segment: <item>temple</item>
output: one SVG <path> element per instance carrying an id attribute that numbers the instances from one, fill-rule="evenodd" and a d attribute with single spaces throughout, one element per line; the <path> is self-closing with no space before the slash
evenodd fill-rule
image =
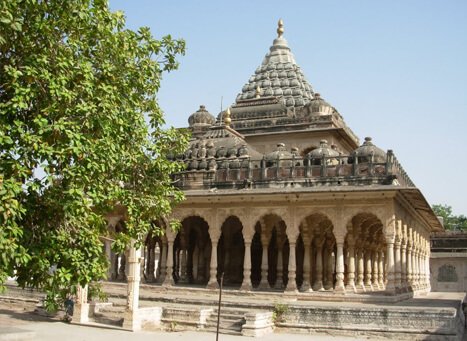
<path id="1" fill-rule="evenodd" d="M 177 233 L 167 229 L 163 236 L 148 236 L 144 249 L 125 255 L 115 255 L 107 244 L 107 252 L 111 260 L 110 279 L 134 279 L 138 274 L 128 275 L 127 261 L 135 263 L 140 251 L 144 261 L 140 275 L 146 283 L 158 283 L 166 287 L 217 288 L 222 278 L 224 286 L 240 292 L 258 291 L 304 295 L 312 299 L 315 292 L 344 300 L 349 296 L 379 292 L 382 296 L 403 297 L 430 291 L 430 233 L 444 229 L 421 192 L 407 175 L 392 150 L 383 151 L 367 136 L 362 143 L 346 124 L 340 112 L 315 91 L 296 62 L 284 36 L 283 22 L 279 21 L 277 36 L 261 64 L 243 86 L 232 106 L 214 117 L 203 105 L 187 119 L 193 137 L 184 155 L 170 155 L 171 159 L 186 163 L 185 171 L 173 175 L 174 183 L 185 192 L 186 200 L 174 209 L 173 216 L 181 222 L 181 228 Z M 117 232 L 123 222 L 114 217 L 111 221 Z"/>
<path id="2" fill-rule="evenodd" d="M 361 145 L 338 111 L 313 89 L 298 66 L 283 34 L 283 24 L 280 20 L 277 36 L 261 64 L 241 89 L 234 104 L 215 118 L 202 106 L 188 118 L 193 138 L 186 153 L 172 157 L 186 162 L 186 171 L 173 176 L 177 185 L 185 191 L 186 201 L 175 210 L 174 214 L 183 224 L 177 236 L 168 232 L 165 239 L 156 241 L 162 254 L 159 274 L 152 274 L 152 261 L 148 265 L 148 278 L 159 279 L 169 285 L 181 283 L 215 286 L 224 273 L 224 285 L 236 287 L 240 290 L 282 290 L 352 292 L 382 290 L 393 293 L 430 289 L 428 260 L 430 256 L 429 240 L 430 232 L 443 229 L 421 192 L 407 176 L 392 150 L 382 151 L 367 137 Z"/>

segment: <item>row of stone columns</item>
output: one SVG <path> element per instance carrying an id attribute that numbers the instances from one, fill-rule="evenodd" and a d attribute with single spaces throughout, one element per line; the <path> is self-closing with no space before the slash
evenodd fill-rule
<path id="1" fill-rule="evenodd" d="M 358 292 L 362 291 L 385 290 L 385 279 L 386 275 L 384 269 L 385 254 L 383 248 L 373 248 L 367 249 L 360 247 L 356 249 L 354 244 L 349 244 L 347 251 L 347 280 L 346 287 L 348 290 Z"/>
<path id="2" fill-rule="evenodd" d="M 326 245 L 323 240 L 316 239 L 314 245 L 316 249 L 315 266 L 316 274 L 314 283 L 311 283 L 311 266 L 310 262 L 312 245 L 310 238 L 302 236 L 304 245 L 303 282 L 299 289 L 304 292 L 331 289 L 335 264 L 335 281 L 334 291 L 341 292 L 346 290 L 358 292 L 362 291 L 383 290 L 399 292 L 429 289 L 429 243 L 427 238 L 416 231 L 408 228 L 406 234 L 397 234 L 393 239 L 388 238 L 385 245 L 369 245 L 363 244 L 356 246 L 353 239 L 349 237 L 344 251 L 344 238 L 336 236 L 336 255 L 332 257 L 333 247 Z M 153 263 L 155 259 L 154 248 L 148 248 L 146 253 L 145 272 L 148 281 L 156 280 L 167 285 L 173 285 L 172 273 L 177 269 L 182 277 L 186 266 L 186 255 L 180 252 L 173 263 L 174 237 L 164 240 L 160 256 L 158 270 L 156 278 L 150 277 L 154 272 Z M 243 268 L 243 282 L 240 290 L 250 290 L 252 286 L 250 277 L 252 268 L 251 257 L 252 235 L 244 235 L 245 254 Z M 297 290 L 296 283 L 296 243 L 293 238 L 289 242 L 288 282 L 285 290 Z M 208 287 L 217 287 L 217 251 L 219 236 L 211 235 L 211 260 L 209 266 L 209 276 Z M 105 250 L 112 263 L 110 271 L 114 271 L 111 278 L 115 278 L 116 263 L 119 265 L 117 276 L 127 273 L 126 264 L 126 254 L 116 255 L 110 250 L 110 243 L 106 241 Z M 261 270 L 261 279 L 259 288 L 270 288 L 267 280 L 268 272 L 268 245 L 270 239 L 263 233 L 261 241 L 263 248 Z M 283 288 L 283 258 L 282 254 L 285 238 L 279 238 L 282 242 L 278 243 L 277 262 L 277 280 L 274 286 L 278 288 Z"/>
<path id="3" fill-rule="evenodd" d="M 399 292 L 409 291 L 430 290 L 429 256 L 430 258 L 429 234 L 424 235 L 418 231 L 412 228 L 407 228 L 407 226 L 402 226 L 402 222 L 398 220 L 396 235 L 394 239 L 394 289 Z"/>

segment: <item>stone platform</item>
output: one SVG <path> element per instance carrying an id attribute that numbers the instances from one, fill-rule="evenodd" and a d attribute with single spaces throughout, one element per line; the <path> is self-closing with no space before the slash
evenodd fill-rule
<path id="1" fill-rule="evenodd" d="M 465 317 L 462 310 L 465 293 L 432 293 L 403 300 L 391 301 L 391 297 L 375 293 L 338 295 L 331 292 L 303 293 L 257 292 L 258 291 L 242 292 L 226 288 L 223 292 L 221 310 L 221 332 L 237 335 L 259 336 L 269 332 L 341 336 L 377 339 L 386 338 L 402 340 L 462 340 L 465 330 Z M 178 286 L 167 288 L 155 285 L 142 284 L 140 292 L 140 306 L 143 311 L 157 311 L 160 316 L 160 326 L 151 326 L 151 330 L 162 330 L 179 331 L 191 330 L 215 332 L 217 317 L 218 290 Z M 126 296 L 126 283 L 104 283 L 104 291 L 108 293 L 109 303 L 101 304 L 97 312 L 95 322 L 111 324 L 118 329 L 122 327 L 125 314 Z M 43 294 L 36 292 L 32 293 L 10 286 L 0 299 L 4 302 L 21 300 L 38 302 Z"/>
<path id="2" fill-rule="evenodd" d="M 245 318 L 243 324 L 243 330 L 251 329 L 242 335 L 257 336 L 273 329 L 267 327 L 274 325 L 275 332 L 314 333 L 323 333 L 336 335 L 369 336 L 373 338 L 422 339 L 461 340 L 465 330 L 465 317 L 463 311 L 463 301 L 466 293 L 430 293 L 401 300 L 401 296 L 397 297 L 375 293 L 338 295 L 331 292 L 296 293 L 268 292 L 241 292 L 236 290 L 224 289 L 222 297 L 222 310 L 243 309 Z M 155 285 L 142 284 L 140 292 L 140 306 L 159 306 L 168 311 L 170 306 L 188 310 L 197 309 L 201 311 L 211 310 L 217 314 L 218 290 L 207 290 L 203 288 L 183 287 L 174 287 L 168 288 Z M 110 301 L 123 304 L 126 293 L 126 285 L 122 283 L 105 283 L 104 290 L 108 293 Z M 209 330 L 209 325 L 192 321 L 185 325 L 178 318 L 177 323 L 178 330 L 188 329 Z M 170 324 L 170 316 L 165 316 L 165 322 Z M 256 325 L 261 331 L 256 335 L 254 331 Z M 259 321 L 255 320 L 256 314 L 260 314 Z M 269 322 L 265 316 L 270 316 Z"/>

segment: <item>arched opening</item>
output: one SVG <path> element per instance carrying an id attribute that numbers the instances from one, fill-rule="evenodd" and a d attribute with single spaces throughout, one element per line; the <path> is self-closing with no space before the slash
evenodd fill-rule
<path id="1" fill-rule="evenodd" d="M 217 252 L 218 252 L 218 278 L 224 272 L 224 286 L 237 286 L 241 285 L 243 278 L 243 268 L 245 248 L 242 232 L 243 227 L 239 219 L 234 216 L 229 216 L 223 224 L 221 230 L 222 234 L 219 240 Z"/>
<path id="2" fill-rule="evenodd" d="M 145 261 L 144 264 L 143 275 L 144 279 L 147 283 L 151 283 L 160 281 L 162 273 L 161 268 L 161 264 L 162 254 L 167 252 L 166 248 L 167 242 L 163 243 L 162 237 L 153 233 L 149 233 L 146 239 L 143 252 Z"/>
<path id="3" fill-rule="evenodd" d="M 196 216 L 192 216 L 183 220 L 181 228 L 176 237 L 174 243 L 174 251 L 173 260 L 174 268 L 173 275 L 174 279 L 177 284 L 195 284 L 206 285 L 209 278 L 209 268 L 211 253 L 211 242 L 208 231 L 209 227 L 206 221 L 200 217 Z"/>
<path id="4" fill-rule="evenodd" d="M 344 256 L 345 270 L 344 279 L 347 287 L 352 290 L 359 292 L 364 291 L 369 291 L 384 290 L 386 281 L 386 273 L 385 269 L 386 255 L 386 242 L 384 236 L 383 225 L 380 219 L 373 214 L 369 213 L 359 213 L 353 217 L 347 225 L 347 232 L 344 247 Z"/>
<path id="5" fill-rule="evenodd" d="M 336 268 L 336 246 L 332 222 L 328 217 L 322 214 L 313 214 L 304 219 L 300 227 L 300 235 L 297 244 L 297 286 L 303 291 L 318 291 L 333 290 L 335 286 Z"/>
<path id="6" fill-rule="evenodd" d="M 260 219 L 255 226 L 255 233 L 252 240 L 251 249 L 251 258 L 252 262 L 251 279 L 253 287 L 261 289 L 271 289 L 269 288 L 283 289 L 287 283 L 289 247 L 286 232 L 286 226 L 284 221 L 278 216 L 274 214 L 268 214 Z"/>

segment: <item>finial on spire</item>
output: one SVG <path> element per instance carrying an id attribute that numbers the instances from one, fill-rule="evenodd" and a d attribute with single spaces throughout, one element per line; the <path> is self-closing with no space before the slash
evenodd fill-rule
<path id="1" fill-rule="evenodd" d="M 261 92 L 261 88 L 258 86 L 260 85 L 258 85 L 255 91 L 255 98 L 260 98 Z"/>
<path id="2" fill-rule="evenodd" d="M 230 111 L 230 107 L 228 107 L 225 114 L 224 118 L 224 122 L 226 126 L 230 126 L 231 120 L 230 114 L 231 115 Z"/>
<path id="3" fill-rule="evenodd" d="M 282 19 L 279 19 L 278 24 L 277 32 L 278 36 L 278 38 L 280 38 L 284 32 L 284 28 L 283 27 L 284 25 Z"/>

